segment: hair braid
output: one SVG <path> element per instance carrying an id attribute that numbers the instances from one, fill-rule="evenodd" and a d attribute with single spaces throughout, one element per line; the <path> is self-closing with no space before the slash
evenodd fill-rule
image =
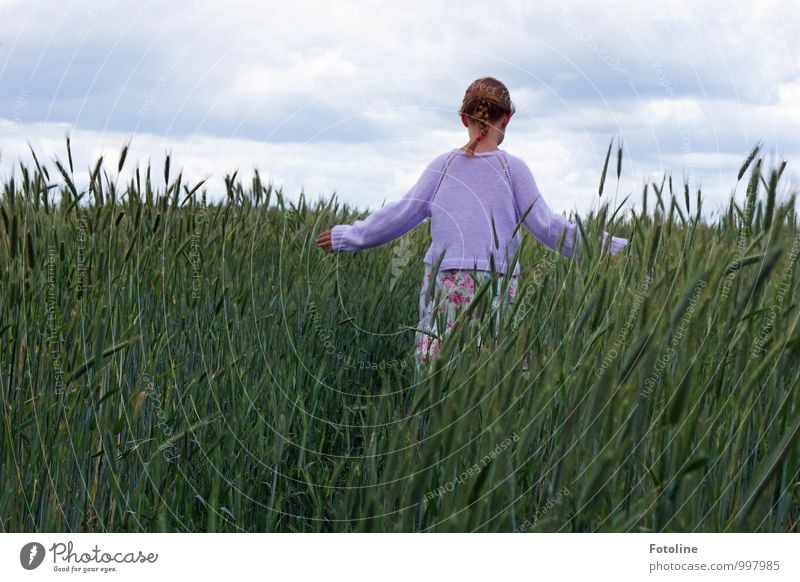
<path id="1" fill-rule="evenodd" d="M 465 149 L 473 157 L 474 151 L 480 140 L 487 135 L 492 122 L 499 120 L 504 114 L 513 115 L 515 108 L 510 99 L 510 94 L 503 83 L 491 77 L 486 77 L 474 81 L 466 91 L 459 113 L 467 116 L 470 120 L 479 123 L 479 134 L 472 139 Z"/>

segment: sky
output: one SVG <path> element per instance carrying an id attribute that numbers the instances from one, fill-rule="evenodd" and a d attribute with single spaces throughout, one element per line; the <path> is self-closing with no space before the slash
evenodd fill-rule
<path id="1" fill-rule="evenodd" d="M 492 75 L 507 84 L 517 109 L 501 148 L 526 160 L 547 203 L 556 211 L 586 213 L 598 207 L 598 183 L 609 141 L 623 142 L 623 177 L 617 186 L 615 171 L 603 197 L 640 208 L 642 187 L 670 173 L 676 183 L 702 188 L 706 213 L 711 219 L 733 196 L 738 169 L 754 145 L 760 142 L 771 163 L 788 160 L 781 198 L 798 189 L 800 141 L 800 52 L 797 45 L 800 2 L 789 1 L 529 2 L 516 1 L 296 2 L 60 0 L 0 0 L 0 181 L 33 163 L 29 146 L 55 171 L 54 159 L 66 160 L 65 134 L 70 134 L 78 188 L 87 187 L 89 167 L 103 154 L 113 178 L 122 146 L 131 144 L 122 181 L 135 166 L 151 163 L 159 176 L 166 153 L 192 184 L 206 177 L 209 199 L 224 198 L 224 175 L 237 170 L 245 181 L 257 170 L 291 199 L 328 197 L 335 191 L 341 200 L 366 210 L 404 196 L 434 156 L 467 143 L 457 112 L 470 81 Z"/>

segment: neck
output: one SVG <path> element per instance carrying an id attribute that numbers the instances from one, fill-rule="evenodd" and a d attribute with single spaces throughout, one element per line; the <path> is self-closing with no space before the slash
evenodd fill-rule
<path id="1" fill-rule="evenodd" d="M 495 142 L 487 141 L 486 139 L 482 139 L 474 149 L 474 153 L 480 153 L 494 151 L 498 151 L 498 144 Z M 466 144 L 459 149 L 465 150 L 468 144 Z"/>
<path id="2" fill-rule="evenodd" d="M 494 128 L 490 128 L 488 134 L 483 136 L 481 140 L 477 144 L 474 151 L 477 153 L 494 151 L 498 150 L 499 142 L 501 137 Z M 470 126 L 468 133 L 469 140 L 472 141 L 478 136 L 478 129 Z M 467 145 L 461 147 L 461 149 L 466 149 Z"/>

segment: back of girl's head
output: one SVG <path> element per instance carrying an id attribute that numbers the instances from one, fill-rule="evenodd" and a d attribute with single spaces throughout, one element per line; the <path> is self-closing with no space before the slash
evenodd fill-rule
<path id="1" fill-rule="evenodd" d="M 470 122 L 474 121 L 479 124 L 479 136 L 483 137 L 488 134 L 489 126 L 498 121 L 504 114 L 513 115 L 515 107 L 510 98 L 509 91 L 503 83 L 492 77 L 484 77 L 471 83 L 465 94 L 459 113 L 466 116 Z M 473 138 L 465 149 L 469 154 L 474 156 L 474 151 L 479 141 L 477 138 Z"/>

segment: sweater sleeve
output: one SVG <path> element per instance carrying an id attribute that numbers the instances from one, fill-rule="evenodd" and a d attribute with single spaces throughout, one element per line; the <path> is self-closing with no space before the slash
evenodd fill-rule
<path id="1" fill-rule="evenodd" d="M 570 222 L 560 215 L 552 211 L 539 191 L 532 173 L 528 166 L 520 159 L 512 159 L 512 182 L 514 198 L 521 218 L 531 208 L 525 217 L 523 224 L 533 235 L 538 240 L 550 248 L 555 250 L 562 234 L 566 233 L 562 252 L 564 256 L 571 257 L 578 255 L 577 251 L 581 243 L 580 231 L 576 224 Z M 627 239 L 612 236 L 609 249 L 614 256 L 621 251 L 627 243 Z M 604 246 L 610 234 L 604 231 L 602 237 Z"/>
<path id="2" fill-rule="evenodd" d="M 364 219 L 355 221 L 352 225 L 339 224 L 332 228 L 332 248 L 336 251 L 356 251 L 381 245 L 397 238 L 408 232 L 430 215 L 429 204 L 442 175 L 445 154 L 439 156 L 426 167 L 418 181 L 401 199 L 387 204 Z"/>

